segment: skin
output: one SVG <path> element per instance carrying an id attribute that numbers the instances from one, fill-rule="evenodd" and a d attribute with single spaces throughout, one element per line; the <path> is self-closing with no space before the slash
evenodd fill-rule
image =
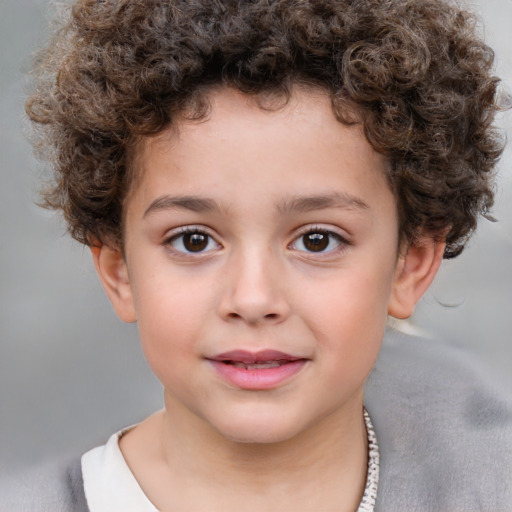
<path id="1" fill-rule="evenodd" d="M 366 479 L 367 444 L 362 415 L 364 381 L 376 361 L 389 314 L 405 319 L 433 278 L 441 260 L 444 246 L 425 235 L 417 245 L 398 250 L 397 204 L 385 178 L 386 161 L 370 147 L 359 125 L 345 126 L 335 120 L 328 97 L 320 91 L 296 89 L 287 105 L 271 111 L 263 110 L 253 98 L 226 88 L 210 93 L 211 115 L 201 122 L 183 120 L 160 135 L 142 142 L 135 162 L 137 177 L 125 205 L 125 253 L 103 245 L 92 249 L 97 271 L 120 318 L 137 322 L 146 359 L 164 387 L 165 408 L 122 437 L 120 444 L 124 457 L 148 498 L 161 510 L 356 510 Z M 274 349 L 306 359 L 300 371 L 280 384 L 265 390 L 244 390 L 220 377 L 208 358 L 235 349 L 251 351 Z M 190 252 L 181 231 L 185 226 L 207 237 L 204 250 Z M 328 246 L 320 252 L 311 251 L 304 234 L 327 236 Z"/>

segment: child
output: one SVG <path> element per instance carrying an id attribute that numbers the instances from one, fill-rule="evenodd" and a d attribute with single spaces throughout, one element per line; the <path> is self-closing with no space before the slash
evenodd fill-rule
<path id="1" fill-rule="evenodd" d="M 509 505 L 510 409 L 492 401 L 480 386 L 477 394 L 461 389 L 471 370 L 458 367 L 449 351 L 397 336 L 363 389 L 378 356 L 388 317 L 407 318 L 432 281 L 443 258 L 457 257 L 474 229 L 478 215 L 487 213 L 493 202 L 491 176 L 502 148 L 492 126 L 497 80 L 491 73 L 492 53 L 476 36 L 472 16 L 443 0 L 292 1 L 168 0 L 80 0 L 41 61 L 39 87 L 27 103 L 28 114 L 41 128 L 41 146 L 55 165 L 56 181 L 46 193 L 47 206 L 62 210 L 74 238 L 90 246 L 97 273 L 120 319 L 137 323 L 147 361 L 164 386 L 164 409 L 139 424 L 112 436 L 106 445 L 92 450 L 68 468 L 62 488 L 37 497 L 38 506 L 51 510 L 136 511 L 174 510 L 403 511 L 506 510 Z M 424 372 L 438 372 L 439 380 L 426 378 Z"/>

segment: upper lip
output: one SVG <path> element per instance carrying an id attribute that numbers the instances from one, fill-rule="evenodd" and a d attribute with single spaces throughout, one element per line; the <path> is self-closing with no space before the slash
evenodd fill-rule
<path id="1" fill-rule="evenodd" d="M 303 357 L 292 355 L 275 350 L 268 349 L 256 352 L 252 352 L 244 350 L 235 350 L 222 353 L 208 358 L 209 359 L 215 361 L 227 361 L 238 362 L 246 364 L 250 364 L 261 363 L 271 361 L 298 361 L 296 360 L 306 359 Z"/>

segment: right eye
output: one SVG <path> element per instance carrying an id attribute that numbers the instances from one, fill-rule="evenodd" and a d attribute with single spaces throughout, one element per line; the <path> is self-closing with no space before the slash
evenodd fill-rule
<path id="1" fill-rule="evenodd" d="M 173 236 L 165 243 L 171 246 L 175 251 L 186 254 L 203 253 L 220 248 L 220 245 L 208 234 L 199 230 L 185 230 L 180 233 Z"/>

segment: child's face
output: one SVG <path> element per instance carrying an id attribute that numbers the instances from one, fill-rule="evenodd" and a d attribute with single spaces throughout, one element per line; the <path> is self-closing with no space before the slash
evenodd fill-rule
<path id="1" fill-rule="evenodd" d="M 146 142 L 136 162 L 140 174 L 127 201 L 125 233 L 126 269 L 121 263 L 118 311 L 125 320 L 137 320 L 144 352 L 154 372 L 164 385 L 167 405 L 173 416 L 199 428 L 213 429 L 229 439 L 252 442 L 278 442 L 361 410 L 363 384 L 375 361 L 383 335 L 401 260 L 397 255 L 398 231 L 396 201 L 386 182 L 383 158 L 371 149 L 359 126 L 346 127 L 335 120 L 328 98 L 322 94 L 297 90 L 287 106 L 277 111 L 264 111 L 243 94 L 226 89 L 213 93 L 211 117 L 203 122 L 182 121 L 178 129 Z M 243 368 L 253 354 L 260 366 Z"/>

